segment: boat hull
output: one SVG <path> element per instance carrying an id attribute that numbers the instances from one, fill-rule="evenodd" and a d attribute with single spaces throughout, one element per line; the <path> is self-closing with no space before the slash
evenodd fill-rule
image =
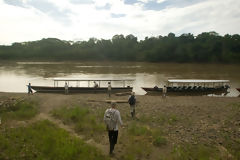
<path id="1" fill-rule="evenodd" d="M 217 88 L 216 90 L 216 88 L 194 89 L 180 89 L 172 88 L 168 88 L 167 90 L 167 94 L 170 95 L 207 95 L 211 94 L 220 95 L 228 93 L 227 90 L 227 88 Z M 142 87 L 143 90 L 147 92 L 147 94 L 162 94 L 163 88 L 150 88 Z"/>
<path id="2" fill-rule="evenodd" d="M 236 88 L 239 92 L 240 92 L 240 88 Z"/>
<path id="3" fill-rule="evenodd" d="M 96 88 L 82 87 L 69 87 L 68 89 L 68 93 L 106 93 L 107 91 L 107 87 Z M 42 93 L 65 93 L 65 88 L 63 87 L 56 87 L 40 86 L 31 86 L 31 88 L 37 92 Z M 127 92 L 131 92 L 132 91 L 132 87 L 112 87 L 111 93 Z"/>

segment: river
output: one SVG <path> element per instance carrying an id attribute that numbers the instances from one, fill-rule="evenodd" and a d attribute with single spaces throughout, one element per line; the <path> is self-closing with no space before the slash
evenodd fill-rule
<path id="1" fill-rule="evenodd" d="M 239 93 L 235 88 L 240 87 L 240 75 L 239 73 L 240 65 L 236 64 L 190 64 L 168 63 L 156 63 L 134 62 L 11 62 L 5 62 L 0 63 L 0 92 L 27 92 L 27 84 L 53 86 L 53 82 L 52 78 L 70 78 L 93 79 L 97 78 L 116 79 L 134 79 L 135 81 L 128 85 L 132 85 L 136 94 L 141 95 L 146 94 L 140 87 L 152 87 L 156 86 L 161 87 L 165 84 L 167 79 L 215 79 L 230 80 L 230 85 L 231 87 L 227 96 L 231 96 L 235 97 L 239 95 Z M 73 82 L 70 86 L 76 86 Z M 116 86 L 121 84 L 112 84 Z M 88 85 L 83 83 L 82 85 Z"/>

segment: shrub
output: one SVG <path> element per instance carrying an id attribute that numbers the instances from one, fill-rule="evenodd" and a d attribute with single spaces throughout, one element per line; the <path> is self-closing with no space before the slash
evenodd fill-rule
<path id="1" fill-rule="evenodd" d="M 167 144 L 167 140 L 163 137 L 161 136 L 159 136 L 155 138 L 153 142 L 154 145 L 158 147 L 162 146 Z"/>

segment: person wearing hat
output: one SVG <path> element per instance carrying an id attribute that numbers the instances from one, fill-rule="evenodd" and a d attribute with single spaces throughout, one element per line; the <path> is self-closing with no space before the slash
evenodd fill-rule
<path id="1" fill-rule="evenodd" d="M 111 102 L 111 108 L 107 109 L 105 112 L 104 117 L 104 121 L 107 127 L 109 140 L 110 146 L 110 150 L 109 152 L 111 156 L 113 153 L 114 148 L 117 143 L 118 135 L 118 124 L 123 125 L 123 121 L 122 123 L 120 112 L 116 109 L 117 105 L 117 103 L 115 102 Z"/>

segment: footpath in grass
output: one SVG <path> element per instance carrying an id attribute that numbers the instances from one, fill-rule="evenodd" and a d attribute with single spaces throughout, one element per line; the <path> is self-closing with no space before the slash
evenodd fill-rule
<path id="1" fill-rule="evenodd" d="M 15 159 L 22 160 L 30 159 L 61 160 L 71 160 L 69 159 L 80 160 L 86 159 L 93 160 L 105 160 L 110 159 L 103 155 L 96 147 L 88 145 L 84 141 L 72 136 L 66 131 L 53 124 L 53 123 L 47 120 L 38 121 L 33 123 L 23 123 L 27 125 L 18 127 L 17 122 L 26 122 L 32 119 L 39 113 L 38 106 L 36 103 L 27 101 L 23 101 L 0 106 L 0 115 L 2 122 L 0 126 L 0 159 L 7 159 L 11 160 Z M 13 123 L 15 124 L 10 126 L 8 125 Z"/>
<path id="2" fill-rule="evenodd" d="M 0 141 L 0 159 L 16 159 L 23 160 L 27 159 L 64 160 L 70 159 L 79 160 L 87 159 L 90 160 L 104 160 L 109 159 L 104 156 L 94 147 L 88 145 L 81 140 L 77 138 L 70 136 L 68 132 L 56 126 L 47 120 L 43 120 L 45 121 L 40 121 L 30 125 L 27 127 L 13 128 L 11 129 L 1 128 Z"/>

